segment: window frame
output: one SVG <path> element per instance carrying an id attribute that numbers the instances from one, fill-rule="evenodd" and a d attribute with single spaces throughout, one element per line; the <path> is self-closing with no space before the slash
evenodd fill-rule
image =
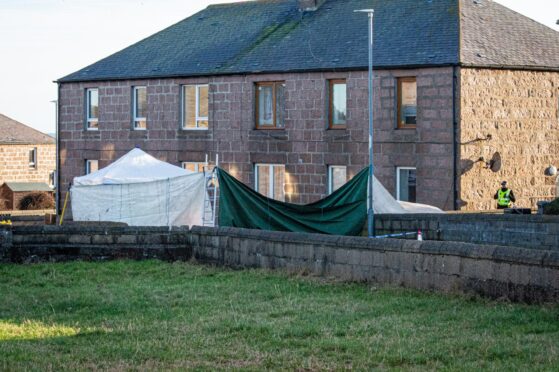
<path id="1" fill-rule="evenodd" d="M 28 165 L 29 169 L 36 169 L 38 168 L 37 164 L 38 160 L 38 156 L 37 151 L 38 153 L 38 148 L 36 147 L 32 147 L 28 152 L 28 159 L 30 156 L 32 152 L 33 156 L 33 160 L 28 162 Z"/>
<path id="2" fill-rule="evenodd" d="M 209 105 L 210 87 L 210 83 L 204 84 L 185 84 L 181 85 L 181 130 L 209 130 Z M 186 127 L 185 124 L 186 115 L 185 98 L 185 89 L 188 87 L 195 87 L 195 117 L 196 127 Z M 208 90 L 208 116 L 204 117 L 199 115 L 200 113 L 200 89 L 207 86 Z M 199 124 L 200 121 L 208 121 L 208 127 L 200 127 Z"/>
<path id="3" fill-rule="evenodd" d="M 414 170 L 416 173 L 416 195 L 417 193 L 417 167 L 403 166 L 399 166 L 401 167 L 396 167 L 396 200 L 398 201 L 404 201 L 402 200 L 401 200 L 400 189 L 400 181 L 401 183 L 400 176 L 400 171 L 403 170 Z"/>
<path id="4" fill-rule="evenodd" d="M 263 81 L 259 82 L 255 82 L 255 130 L 285 130 L 285 116 L 284 118 L 284 122 L 278 125 L 276 118 L 277 118 L 277 90 L 276 86 L 281 83 L 285 87 L 285 81 Z M 259 120 L 259 107 L 260 101 L 259 88 L 265 86 L 272 86 L 272 119 L 273 125 L 260 125 Z M 285 94 L 284 96 L 284 105 L 285 103 Z"/>
<path id="5" fill-rule="evenodd" d="M 194 172 L 200 173 L 204 173 L 204 168 L 208 165 L 207 162 L 202 162 L 188 161 L 185 161 L 181 162 L 181 167 L 186 170 L 189 170 L 184 166 L 192 164 L 195 165 L 197 170 Z"/>
<path id="6" fill-rule="evenodd" d="M 274 198 L 275 190 L 274 167 L 283 167 L 284 176 L 283 193 L 283 197 L 280 201 L 284 202 L 286 194 L 285 189 L 285 165 L 283 164 L 271 163 L 273 164 L 267 163 L 254 163 L 254 190 L 271 199 L 278 200 Z M 265 195 L 258 190 L 258 186 L 259 172 L 258 170 L 260 166 L 268 166 L 270 176 L 269 181 L 268 190 L 268 196 Z"/>
<path id="7" fill-rule="evenodd" d="M 97 159 L 85 159 L 85 175 L 91 174 L 92 173 L 91 169 L 91 165 L 94 161 L 97 165 L 97 172 L 99 169 L 99 160 Z"/>
<path id="8" fill-rule="evenodd" d="M 85 92 L 86 100 L 86 117 L 85 124 L 86 128 L 84 128 L 88 131 L 98 131 L 99 129 L 99 106 L 100 108 L 99 101 L 99 89 L 97 88 L 86 88 Z M 90 106 L 91 106 L 90 102 L 91 102 L 90 92 L 91 92 L 96 90 L 97 94 L 97 100 L 98 116 L 95 118 L 91 117 Z M 94 127 L 90 124 L 94 122 L 97 126 Z"/>
<path id="9" fill-rule="evenodd" d="M 347 166 L 343 165 L 329 165 L 328 168 L 328 180 L 327 187 L 328 195 L 332 194 L 335 190 L 333 190 L 333 170 L 336 168 L 344 168 L 345 172 L 345 178 L 346 180 L 344 184 L 347 183 Z"/>
<path id="10" fill-rule="evenodd" d="M 416 129 L 417 127 L 417 76 L 408 76 L 406 77 L 398 77 L 397 80 L 396 94 L 397 104 L 397 113 L 396 117 L 397 123 L 397 129 Z M 416 86 L 416 124 L 402 124 L 402 100 L 402 82 L 414 82 Z"/>
<path id="11" fill-rule="evenodd" d="M 329 119 L 328 128 L 331 129 L 347 129 L 347 79 L 330 79 L 328 82 L 329 89 L 329 93 L 328 114 Z M 338 84 L 343 83 L 346 87 L 346 124 L 333 124 L 334 110 L 334 85 Z"/>
<path id="12" fill-rule="evenodd" d="M 147 130 L 147 122 L 148 124 L 147 115 L 146 111 L 146 117 L 136 117 L 137 109 L 137 97 L 138 99 L 137 91 L 140 89 L 145 89 L 146 93 L 146 107 L 148 104 L 147 86 L 138 85 L 140 86 L 133 86 L 132 89 L 132 129 L 134 130 L 143 131 Z M 139 127 L 136 124 L 141 121 L 145 121 L 145 128 Z M 147 106 L 146 109 L 147 112 Z"/>

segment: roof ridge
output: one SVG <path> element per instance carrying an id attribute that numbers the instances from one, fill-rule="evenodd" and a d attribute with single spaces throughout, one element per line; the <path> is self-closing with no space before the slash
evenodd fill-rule
<path id="1" fill-rule="evenodd" d="M 50 136 L 49 135 L 38 130 L 32 127 L 22 123 L 17 120 L 16 120 L 1 113 L 0 112 L 0 117 L 2 117 L 14 123 L 24 127 L 27 129 L 31 130 L 47 138 L 47 139 L 51 139 L 54 143 L 54 139 Z"/>
<path id="2" fill-rule="evenodd" d="M 514 13 L 518 16 L 520 16 L 528 20 L 529 20 L 539 26 L 543 27 L 556 33 L 557 33 L 559 37 L 559 31 L 556 30 L 532 18 L 531 17 L 521 13 L 503 4 L 493 0 L 484 0 L 493 3 L 500 7 L 504 8 L 510 12 Z"/>

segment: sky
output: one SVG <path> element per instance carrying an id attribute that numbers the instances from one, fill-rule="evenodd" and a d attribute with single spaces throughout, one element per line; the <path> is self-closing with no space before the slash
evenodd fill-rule
<path id="1" fill-rule="evenodd" d="M 8 116 L 43 132 L 50 133 L 55 132 L 55 104 L 50 102 L 57 99 L 57 86 L 53 81 L 89 65 L 193 14 L 211 4 L 236 1 L 229 0 L 0 0 L 0 113 Z M 504 5 L 559 31 L 559 0 L 496 0 Z"/>

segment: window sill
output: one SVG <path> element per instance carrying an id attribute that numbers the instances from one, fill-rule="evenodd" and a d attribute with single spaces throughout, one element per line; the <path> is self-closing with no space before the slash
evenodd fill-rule
<path id="1" fill-rule="evenodd" d="M 257 131 L 284 131 L 286 130 L 285 127 L 255 127 L 254 130 Z"/>
<path id="2" fill-rule="evenodd" d="M 179 130 L 182 132 L 208 132 L 209 130 L 209 128 L 180 128 Z"/>
<path id="3" fill-rule="evenodd" d="M 337 129 L 332 128 L 328 128 L 324 133 L 324 140 L 329 141 L 348 141 L 350 138 L 350 132 L 346 129 L 348 128 L 335 128 Z"/>
<path id="4" fill-rule="evenodd" d="M 256 128 L 251 131 L 250 136 L 254 139 L 269 139 L 284 140 L 288 140 L 288 134 L 285 128 L 274 128 L 258 129 Z"/>

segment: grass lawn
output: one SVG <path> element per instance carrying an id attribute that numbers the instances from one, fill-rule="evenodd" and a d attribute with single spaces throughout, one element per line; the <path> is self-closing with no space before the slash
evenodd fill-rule
<path id="1" fill-rule="evenodd" d="M 74 263 L 26 265 L 0 265 L 0 370 L 167 369 L 308 369 L 312 370 L 353 368 L 446 369 L 557 370 L 559 366 L 559 306 L 528 306 L 461 297 L 446 296 L 396 288 L 381 289 L 366 285 L 328 282 L 317 278 L 292 277 L 282 273 L 257 270 L 238 271 L 181 263 L 114 261 L 102 263 Z"/>

